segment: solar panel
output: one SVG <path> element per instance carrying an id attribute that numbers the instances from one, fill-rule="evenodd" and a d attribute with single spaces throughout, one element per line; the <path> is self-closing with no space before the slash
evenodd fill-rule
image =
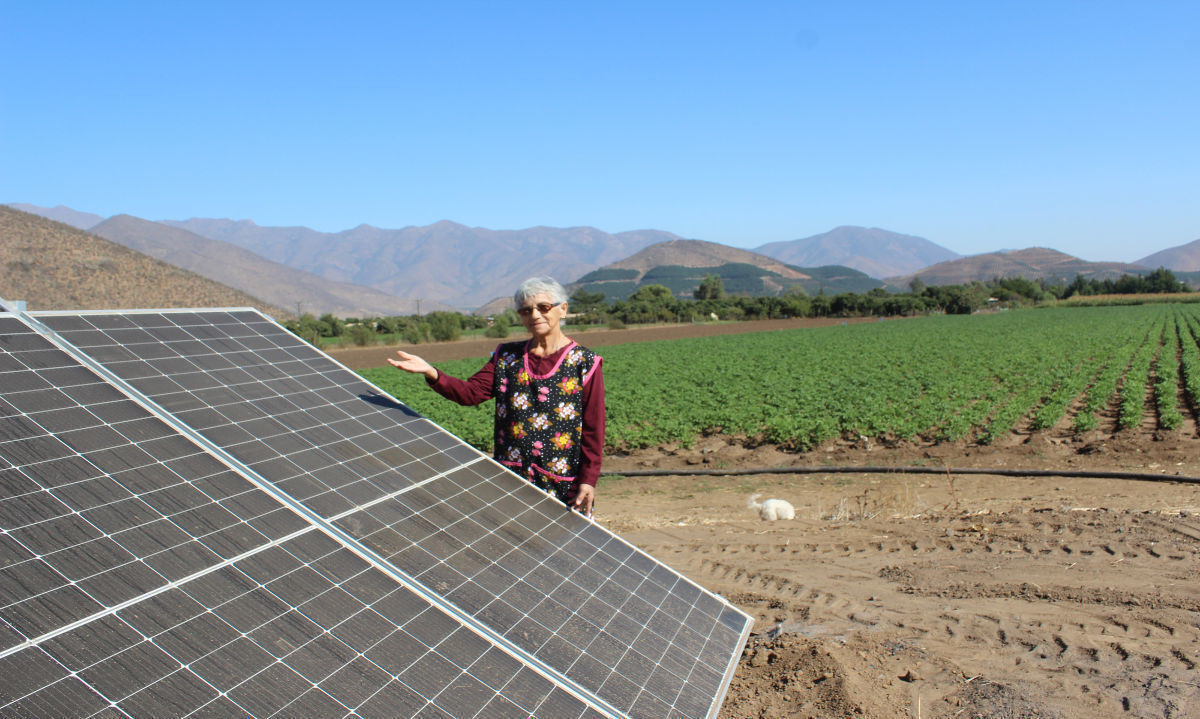
<path id="1" fill-rule="evenodd" d="M 585 704 L 341 544 L 174 429 L 14 317 L 0 314 L 0 705 L 3 716 L 182 716 L 195 713 L 212 715 L 397 716 L 595 716 Z"/>
<path id="2" fill-rule="evenodd" d="M 375 568 L 437 608 L 447 619 L 469 628 L 527 672 L 554 680 L 560 693 L 609 715 L 660 716 L 710 716 L 716 713 L 750 627 L 747 615 L 548 497 L 253 310 L 98 313 L 33 313 L 63 340 L 112 373 L 153 408 L 221 460 L 343 546 L 355 547 Z M 579 715 L 571 710 L 544 716 Z"/>

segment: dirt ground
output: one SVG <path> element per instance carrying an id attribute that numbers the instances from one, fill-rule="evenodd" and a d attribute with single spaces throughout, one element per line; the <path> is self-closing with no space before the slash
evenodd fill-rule
<path id="1" fill-rule="evenodd" d="M 879 321 L 873 318 L 795 318 L 724 323 L 700 324 L 685 323 L 645 326 L 633 326 L 622 330 L 568 328 L 568 335 L 586 347 L 595 348 L 619 344 L 765 331 L 806 328 L 861 322 Z M 329 354 L 352 370 L 386 366 L 386 361 L 398 349 L 417 354 L 432 362 L 488 356 L 498 343 L 519 340 L 523 335 L 515 331 L 507 339 L 470 339 L 453 342 L 410 345 L 357 347 L 326 349 Z"/>
<path id="2" fill-rule="evenodd" d="M 704 438 L 689 448 L 670 447 L 607 459 L 604 471 L 797 466 L 938 467 L 937 474 L 781 474 L 605 478 L 598 493 L 600 522 L 750 613 L 757 620 L 721 713 L 721 717 L 1010 718 L 1200 717 L 1200 483 L 953 474 L 952 467 L 1100 470 L 1200 478 L 1200 442 L 1194 431 L 1171 438 L 1094 436 L 1016 435 L 1002 446 L 878 446 L 837 442 L 807 454 L 789 454 L 720 437 Z M 746 504 L 752 492 L 793 503 L 795 520 L 763 522 Z"/>
<path id="3" fill-rule="evenodd" d="M 1200 717 L 1200 483 L 1169 480 L 1200 477 L 1200 430 L 1193 414 L 1178 431 L 1162 435 L 1149 416 L 1143 428 L 1117 432 L 1112 416 L 1089 436 L 1074 436 L 1067 422 L 1044 432 L 1019 431 L 992 446 L 837 441 L 801 455 L 722 436 L 701 438 L 690 447 L 664 447 L 605 459 L 605 471 L 860 466 L 936 469 L 934 474 L 775 474 L 604 478 L 597 492 L 600 522 L 745 610 L 757 620 L 720 715 L 724 717 L 857 717 L 865 719 Z M 838 323 L 842 320 L 779 320 L 719 325 L 689 325 L 579 333 L 575 338 L 587 346 Z M 1165 481 L 955 474 L 956 468 L 1110 471 L 1159 475 Z M 494 340 L 422 345 L 414 350 L 433 361 L 486 355 Z M 755 492 L 794 504 L 795 519 L 766 523 L 746 505 Z M 376 347 L 332 353 L 353 369 L 379 366 L 397 349 Z"/>

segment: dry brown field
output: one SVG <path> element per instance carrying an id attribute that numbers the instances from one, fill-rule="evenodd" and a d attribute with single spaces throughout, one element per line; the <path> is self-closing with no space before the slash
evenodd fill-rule
<path id="1" fill-rule="evenodd" d="M 620 330 L 590 329 L 579 331 L 567 327 L 567 333 L 583 345 L 592 348 L 635 342 L 640 342 L 814 327 L 872 321 L 876 318 L 795 318 L 791 319 L 701 324 L 687 323 L 635 326 Z M 436 362 L 487 356 L 501 342 L 514 341 L 522 336 L 515 332 L 505 339 L 470 339 L 453 342 L 410 345 L 355 347 L 325 349 L 328 353 L 351 369 L 357 370 L 386 366 L 386 359 L 394 355 L 397 349 L 418 354 L 431 362 Z"/>
<path id="2" fill-rule="evenodd" d="M 924 466 L 941 469 L 935 474 L 846 474 L 643 477 L 604 481 L 598 513 L 604 525 L 749 612 L 757 620 L 721 717 L 1062 717 L 1200 717 L 1200 484 L 1085 478 L 1041 477 L 1022 478 L 955 474 L 958 467 L 1100 470 L 1200 477 L 1196 437 L 1157 442 L 1153 437 L 1093 439 L 1087 446 L 1053 435 L 1014 436 L 1005 446 L 870 447 L 836 443 L 799 456 L 710 436 L 688 449 L 666 447 L 610 459 L 605 469 L 813 466 Z M 794 503 L 796 519 L 764 523 L 745 504 L 754 491 Z"/>

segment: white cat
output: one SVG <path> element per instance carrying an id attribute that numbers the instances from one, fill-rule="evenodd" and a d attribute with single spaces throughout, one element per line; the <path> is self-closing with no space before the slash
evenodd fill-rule
<path id="1" fill-rule="evenodd" d="M 750 496 L 747 506 L 758 512 L 762 520 L 771 521 L 786 519 L 790 520 L 795 518 L 795 512 L 793 505 L 785 500 L 779 499 L 767 499 L 760 502 L 756 501 L 761 494 L 757 493 Z"/>

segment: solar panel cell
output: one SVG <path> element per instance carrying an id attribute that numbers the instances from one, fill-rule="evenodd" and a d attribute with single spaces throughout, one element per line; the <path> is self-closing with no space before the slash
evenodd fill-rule
<path id="1" fill-rule="evenodd" d="M 0 616 L 14 630 L 27 638 L 36 637 L 70 623 L 84 619 L 103 607 L 75 586 L 57 586 L 52 588 L 46 585 L 58 579 L 41 576 L 38 582 L 28 588 L 39 593 L 31 598 L 7 606 L 0 612 Z"/>
<path id="2" fill-rule="evenodd" d="M 20 414 L 72 407 L 76 404 L 69 395 L 57 389 L 46 387 L 42 387 L 43 381 L 39 379 L 22 384 L 21 377 L 31 376 L 34 374 L 17 372 L 4 379 L 7 385 L 11 378 L 13 383 L 11 393 L 6 394 L 7 403 Z M 11 377 L 14 374 L 20 377 Z"/>
<path id="3" fill-rule="evenodd" d="M 427 704 L 426 700 L 400 681 L 391 681 L 362 705 L 358 709 L 359 716 L 366 717 L 417 716 Z"/>
<path id="4" fill-rule="evenodd" d="M 19 320 L 5 321 L 0 330 L 4 333 L 0 338 L 0 351 L 16 354 L 25 353 L 32 351 L 48 350 L 55 349 L 49 341 L 36 334 L 30 329 L 22 325 Z"/>
<path id="5" fill-rule="evenodd" d="M 306 693 L 311 687 L 311 683 L 287 666 L 280 664 L 273 664 L 232 690 L 229 695 L 231 699 L 250 714 L 256 716 L 271 716 Z"/>
<path id="6" fill-rule="evenodd" d="M 380 637 L 391 631 L 393 627 L 392 623 L 373 610 L 368 609 L 354 614 L 337 626 L 334 630 L 334 635 L 359 652 L 364 652 L 378 642 Z"/>
<path id="7" fill-rule="evenodd" d="M 147 686 L 135 694 L 121 701 L 118 705 L 126 712 L 134 716 L 184 716 L 196 711 L 219 696 L 212 686 L 202 681 L 189 671 L 177 671 Z"/>
<path id="8" fill-rule="evenodd" d="M 91 708 L 90 714 L 105 705 L 79 682 L 71 680 L 66 669 L 41 650 L 31 649 L 0 659 L 0 676 L 4 676 L 4 682 L 0 689 L 0 707 L 16 716 L 65 716 L 76 715 L 77 711 L 63 711 L 79 705 L 72 700 L 85 700 Z M 32 713 L 36 710 L 46 710 L 59 709 L 57 713 Z M 15 704 L 9 704 L 35 694 L 41 695 Z"/>
<path id="9" fill-rule="evenodd" d="M 0 501 L 0 528 L 10 529 L 24 526 L 70 513 L 73 510 L 51 495 L 43 493 L 36 493 L 7 497 Z M 10 452 L 8 457 L 19 459 L 19 455 Z M 9 448 L 0 446 L 1 451 Z"/>
<path id="10" fill-rule="evenodd" d="M 171 581 L 179 581 L 197 572 L 219 564 L 221 560 L 220 556 L 194 541 L 189 542 L 173 547 L 146 558 L 145 562 L 159 574 Z"/>

